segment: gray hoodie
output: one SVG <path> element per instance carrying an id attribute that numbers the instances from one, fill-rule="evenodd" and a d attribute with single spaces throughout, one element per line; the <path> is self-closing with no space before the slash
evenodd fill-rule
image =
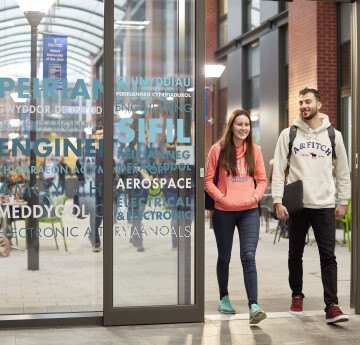
<path id="1" fill-rule="evenodd" d="M 297 134 L 293 144 L 288 180 L 289 183 L 299 180 L 303 180 L 304 194 L 304 207 L 316 209 L 334 207 L 335 197 L 335 186 L 332 174 L 332 165 L 336 166 L 335 167 L 338 196 L 341 205 L 347 205 L 349 199 L 351 195 L 350 178 L 347 157 L 341 133 L 335 129 L 335 151 L 337 159 L 332 162 L 332 148 L 327 129 L 330 125 L 328 116 L 320 113 L 319 115 L 322 122 L 321 126 L 313 130 L 303 121 L 300 115 L 294 120 L 294 124 L 298 127 Z M 274 203 L 281 203 L 282 201 L 285 177 L 285 170 L 287 166 L 287 160 L 290 128 L 286 128 L 281 133 L 278 140 L 275 151 L 272 180 L 272 194 Z"/>

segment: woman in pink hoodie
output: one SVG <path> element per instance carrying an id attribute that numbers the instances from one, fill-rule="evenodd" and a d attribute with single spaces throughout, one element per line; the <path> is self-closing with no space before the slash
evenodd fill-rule
<path id="1" fill-rule="evenodd" d="M 252 140 L 252 126 L 249 113 L 244 110 L 240 109 L 234 111 L 230 116 L 225 133 L 218 143 L 214 144 L 209 153 L 206 164 L 205 189 L 215 201 L 215 208 L 212 215 L 213 225 L 218 251 L 217 274 L 220 296 L 218 308 L 222 313 L 236 313 L 230 302 L 228 291 L 229 265 L 230 261 L 234 231 L 237 226 L 240 240 L 240 256 L 243 268 L 244 280 L 250 311 L 250 323 L 255 324 L 266 318 L 266 314 L 258 303 L 257 298 L 258 292 L 255 256 L 259 235 L 260 222 L 258 208 L 258 203 L 262 197 L 267 186 L 266 174 L 262 154 L 259 147 Z M 218 185 L 213 184 L 218 161 L 220 165 Z"/>

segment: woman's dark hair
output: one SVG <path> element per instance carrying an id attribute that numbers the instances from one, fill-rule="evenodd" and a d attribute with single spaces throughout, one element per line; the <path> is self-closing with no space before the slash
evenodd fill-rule
<path id="1" fill-rule="evenodd" d="M 219 142 L 222 142 L 221 160 L 220 162 L 223 166 L 228 174 L 237 175 L 236 149 L 235 144 L 233 140 L 233 134 L 232 130 L 233 124 L 235 120 L 238 116 L 242 115 L 246 116 L 249 120 L 250 126 L 250 130 L 248 135 L 245 140 L 247 145 L 245 156 L 246 163 L 247 169 L 247 174 L 254 177 L 255 171 L 255 163 L 253 151 L 252 126 L 251 120 L 250 116 L 248 112 L 242 109 L 236 109 L 230 116 L 225 133 Z"/>

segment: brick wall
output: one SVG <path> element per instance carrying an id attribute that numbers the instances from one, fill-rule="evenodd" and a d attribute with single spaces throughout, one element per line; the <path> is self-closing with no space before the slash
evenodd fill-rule
<path id="1" fill-rule="evenodd" d="M 336 127 L 337 125 L 337 63 L 336 30 L 336 3 L 316 2 L 304 0 L 296 0 L 293 2 L 289 3 L 289 112 L 289 126 L 293 121 L 299 112 L 298 105 L 298 92 L 305 87 L 314 88 L 318 89 L 322 98 L 323 105 L 321 111 L 329 115 L 331 123 Z"/>
<path id="2" fill-rule="evenodd" d="M 217 12 L 218 14 L 217 5 L 218 0 L 206 0 L 205 5 L 205 28 L 206 59 L 205 64 L 217 64 L 214 58 L 214 53 L 217 49 L 218 41 L 218 23 Z M 205 132 L 205 151 L 206 157 L 211 145 L 211 128 L 210 123 L 206 123 Z M 217 119 L 218 100 L 217 97 L 217 87 L 215 87 L 215 102 L 214 106 L 215 114 L 215 120 Z M 211 113 L 210 97 L 210 92 L 209 90 L 208 105 L 208 112 L 209 118 Z M 216 140 L 217 126 L 216 128 L 217 123 L 215 121 L 215 140 Z M 206 86 L 210 86 L 208 82 L 206 80 Z"/>
<path id="3" fill-rule="evenodd" d="M 318 87 L 322 100 L 323 105 L 321 111 L 328 115 L 333 126 L 337 128 L 337 114 L 338 110 L 337 97 L 337 32 L 336 9 L 336 3 L 330 3 L 323 2 L 318 3 L 317 14 L 318 40 L 317 50 L 318 52 Z"/>

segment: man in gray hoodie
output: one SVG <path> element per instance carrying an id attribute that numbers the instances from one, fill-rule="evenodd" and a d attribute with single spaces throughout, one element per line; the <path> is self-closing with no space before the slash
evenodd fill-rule
<path id="1" fill-rule="evenodd" d="M 304 209 L 298 214 L 289 214 L 286 208 L 282 203 L 285 179 L 285 172 L 288 162 L 289 145 L 290 139 L 289 134 L 290 128 L 284 129 L 280 135 L 275 150 L 272 180 L 272 194 L 278 219 L 288 219 L 289 231 L 289 254 L 288 258 L 289 276 L 289 282 L 292 293 L 292 303 L 289 311 L 295 315 L 301 315 L 303 311 L 303 274 L 302 259 L 305 243 L 306 234 L 311 224 L 319 249 L 322 280 L 324 291 L 325 310 L 327 323 L 341 322 L 348 321 L 349 317 L 341 311 L 338 305 L 337 290 L 337 264 L 335 254 L 335 218 L 340 219 L 344 216 L 351 193 L 350 182 L 350 177 L 346 153 L 341 133 L 335 129 L 335 149 L 336 159 L 333 159 L 331 140 L 327 128 L 331 126 L 328 116 L 319 112 L 322 105 L 318 90 L 306 88 L 299 92 L 299 107 L 300 113 L 294 121 L 297 131 L 291 150 L 289 174 L 286 182 L 291 183 L 299 180 L 303 180 L 303 197 Z M 335 167 L 339 204 L 335 210 L 335 186 L 332 173 L 332 166 Z"/>

